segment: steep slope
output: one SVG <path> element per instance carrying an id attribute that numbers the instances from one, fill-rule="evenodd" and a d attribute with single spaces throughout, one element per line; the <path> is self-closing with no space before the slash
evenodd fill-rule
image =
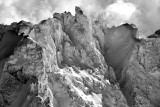
<path id="1" fill-rule="evenodd" d="M 76 12 L 75 16 L 68 12 L 60 13 L 54 13 L 52 18 L 42 21 L 38 24 L 33 25 L 32 23 L 22 21 L 18 23 L 14 23 L 9 26 L 1 25 L 0 35 L 1 35 L 0 44 L 2 44 L 8 30 L 12 30 L 17 33 L 16 37 L 22 37 L 23 39 L 17 42 L 12 49 L 14 50 L 11 55 L 0 60 L 0 107 L 10 107 L 19 106 L 26 107 L 29 105 L 33 107 L 74 107 L 159 107 L 160 92 L 159 50 L 159 39 L 157 35 L 155 38 L 150 37 L 142 43 L 143 40 L 137 39 L 138 33 L 138 29 L 134 27 L 134 25 L 125 24 L 118 27 L 109 28 L 100 21 L 94 21 L 92 22 L 84 15 L 82 10 L 78 7 L 74 8 Z M 29 79 L 35 77 L 37 81 Z"/>

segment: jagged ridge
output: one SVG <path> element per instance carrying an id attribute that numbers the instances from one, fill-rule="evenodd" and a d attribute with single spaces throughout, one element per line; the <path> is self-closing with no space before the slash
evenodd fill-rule
<path id="1" fill-rule="evenodd" d="M 21 102 L 14 100 L 17 96 L 23 84 L 27 81 L 29 76 L 34 76 L 38 78 L 38 94 L 42 101 L 41 105 L 50 105 L 50 107 L 97 107 L 144 107 L 159 107 L 160 98 L 159 89 L 160 91 L 159 78 L 160 74 L 159 69 L 159 38 L 153 38 L 151 37 L 142 44 L 135 45 L 133 49 L 133 54 L 128 41 L 124 46 L 124 50 L 128 49 L 131 55 L 127 60 L 126 70 L 116 71 L 112 65 L 106 60 L 107 56 L 105 56 L 107 50 L 105 50 L 106 46 L 103 44 L 111 44 L 112 39 L 108 38 L 108 34 L 112 36 L 117 36 L 113 32 L 117 32 L 117 29 L 126 26 L 124 25 L 110 29 L 98 21 L 90 22 L 79 7 L 75 7 L 76 15 L 72 17 L 71 13 L 67 12 L 61 14 L 55 13 L 52 18 L 42 21 L 38 24 L 35 25 L 22 21 L 18 23 L 11 24 L 7 29 L 11 29 L 24 36 L 29 36 L 25 38 L 15 47 L 13 55 L 4 59 L 0 63 L 1 78 L 0 79 L 0 104 L 5 106 L 16 103 L 22 103 L 26 104 L 26 102 Z M 129 33 L 124 32 L 124 29 L 120 29 L 118 34 L 122 34 L 131 35 Z M 7 31 L 4 26 L 1 33 L 2 38 Z M 117 80 L 117 75 L 119 72 L 124 76 L 120 76 L 121 81 Z M 37 102 L 34 97 L 31 105 L 35 106 Z M 135 37 L 138 35 L 134 34 L 130 37 L 139 40 Z M 126 25 L 130 27 L 137 30 L 133 25 Z M 109 41 L 104 41 L 106 36 Z M 49 103 L 46 104 L 47 99 L 49 99 Z M 107 45 L 110 48 L 113 45 Z M 125 31 L 133 31 L 125 29 Z M 131 39 L 125 39 L 128 40 L 134 41 Z M 137 42 L 141 44 L 141 41 Z M 107 33 L 113 31 L 112 33 Z"/>

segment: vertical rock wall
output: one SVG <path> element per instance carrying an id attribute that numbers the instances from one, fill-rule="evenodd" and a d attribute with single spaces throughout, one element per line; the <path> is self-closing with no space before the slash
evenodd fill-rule
<path id="1" fill-rule="evenodd" d="M 159 38 L 151 38 L 147 40 L 142 44 L 136 45 L 132 52 L 130 52 L 131 56 L 128 60 L 127 66 L 124 72 L 122 72 L 121 82 L 117 80 L 117 76 L 116 72 L 106 60 L 105 51 L 105 44 L 113 42 L 111 41 L 113 40 L 105 38 L 109 34 L 104 32 L 120 28 L 108 28 L 99 21 L 92 22 L 85 16 L 80 8 L 76 7 L 75 9 L 76 13 L 73 17 L 70 12 L 60 13 L 55 13 L 52 18 L 42 21 L 38 24 L 33 25 L 33 24 L 22 21 L 18 23 L 14 23 L 9 26 L 2 27 L 0 35 L 2 39 L 8 29 L 11 29 L 17 32 L 18 36 L 22 36 L 22 40 L 18 42 L 12 54 L 8 57 L 3 58 L 0 62 L 0 107 L 13 107 L 13 105 L 18 103 L 24 107 L 28 105 L 35 107 L 75 107 L 159 107 L 160 92 L 159 79 Z M 35 95 L 30 95 L 29 97 L 25 97 L 28 91 L 23 90 L 37 90 L 31 93 L 36 93 L 37 98 Z M 31 82 L 28 86 L 31 77 L 37 78 L 38 80 L 35 85 Z M 25 102 L 19 102 L 18 98 L 26 99 Z M 115 33 L 110 33 L 110 36 L 115 36 Z M 21 97 L 17 96 L 24 92 Z M 123 29 L 122 33 L 127 34 Z M 115 60 L 120 58 L 117 55 Z M 129 48 L 121 48 L 125 50 Z M 132 24 L 127 26 L 132 27 Z M 127 46 L 129 45 L 125 44 L 123 45 Z M 113 44 L 109 45 L 112 47 Z M 121 34 L 120 30 L 119 34 Z M 29 88 L 22 88 L 27 87 Z"/>

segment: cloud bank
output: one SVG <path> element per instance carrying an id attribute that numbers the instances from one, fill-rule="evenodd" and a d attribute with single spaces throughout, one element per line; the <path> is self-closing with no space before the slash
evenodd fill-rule
<path id="1" fill-rule="evenodd" d="M 160 29 L 160 0 L 108 0 L 0 0 L 0 23 L 9 24 L 13 22 L 22 20 L 29 21 L 33 23 L 37 23 L 42 20 L 51 17 L 54 12 L 59 12 L 61 13 L 65 11 L 69 11 L 73 14 L 76 14 L 74 13 L 75 5 L 81 7 L 83 11 L 84 10 L 86 15 L 90 17 L 98 18 L 100 17 L 106 22 L 109 27 L 113 26 L 117 26 L 123 23 L 133 23 L 137 25 L 141 33 L 148 35 L 153 33 L 158 29 Z"/>

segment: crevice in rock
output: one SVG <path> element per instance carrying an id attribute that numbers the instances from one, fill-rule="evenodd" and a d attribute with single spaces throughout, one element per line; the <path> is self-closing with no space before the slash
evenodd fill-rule
<path id="1" fill-rule="evenodd" d="M 133 87 L 130 78 L 131 80 L 130 74 L 129 76 L 127 72 L 128 66 L 128 64 L 133 51 L 135 49 L 135 45 L 141 41 L 136 38 L 137 30 L 130 25 L 126 24 L 121 26 L 109 29 L 110 30 L 106 32 L 104 31 L 106 38 L 107 41 L 105 45 L 105 51 L 104 49 L 105 55 L 105 59 L 108 65 L 110 65 L 113 69 L 115 73 L 116 78 L 120 86 L 120 88 L 122 92 L 126 98 L 127 102 L 130 107 L 132 107 L 134 102 L 134 97 L 130 94 L 132 91 Z M 125 33 L 122 32 L 126 31 L 125 32 Z"/>

